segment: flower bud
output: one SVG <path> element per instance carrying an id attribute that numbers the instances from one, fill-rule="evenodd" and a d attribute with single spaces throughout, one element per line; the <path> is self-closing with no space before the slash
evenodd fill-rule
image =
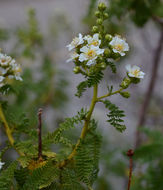
<path id="1" fill-rule="evenodd" d="M 105 69 L 107 66 L 105 62 L 101 62 L 103 63 L 100 63 L 100 67 L 101 69 Z"/>
<path id="2" fill-rule="evenodd" d="M 127 92 L 120 92 L 120 95 L 125 98 L 129 98 L 130 97 L 130 93 L 126 91 Z"/>
<path id="3" fill-rule="evenodd" d="M 120 83 L 120 87 L 122 87 L 124 89 L 128 88 L 129 84 L 130 86 L 131 80 L 128 78 L 124 78 L 121 84 Z"/>
<path id="4" fill-rule="evenodd" d="M 108 13 L 104 13 L 104 19 L 108 19 L 109 16 Z"/>
<path id="5" fill-rule="evenodd" d="M 130 77 L 131 81 L 131 83 L 138 84 L 140 81 L 140 79 L 138 78 Z"/>
<path id="6" fill-rule="evenodd" d="M 107 57 L 108 58 L 111 54 L 111 52 L 109 48 L 106 48 L 104 52 L 105 57 Z"/>
<path id="7" fill-rule="evenodd" d="M 99 32 L 98 31 L 98 27 L 97 26 L 93 26 L 92 28 L 92 32 L 95 33 Z"/>
<path id="8" fill-rule="evenodd" d="M 80 73 L 81 70 L 79 66 L 75 66 L 77 67 L 74 67 L 73 72 L 76 74 Z"/>
<path id="9" fill-rule="evenodd" d="M 107 8 L 106 7 L 105 3 L 99 3 L 98 7 L 99 11 L 103 11 Z"/>
<path id="10" fill-rule="evenodd" d="M 95 15 L 97 18 L 100 18 L 100 13 L 101 12 L 97 11 L 96 10 Z"/>
<path id="11" fill-rule="evenodd" d="M 98 25 L 102 25 L 103 21 L 100 17 L 99 20 L 98 18 L 96 22 Z"/>
<path id="12" fill-rule="evenodd" d="M 111 57 L 112 58 L 115 60 L 119 58 L 120 58 L 120 54 L 118 53 L 116 53 L 112 52 Z"/>
<path id="13" fill-rule="evenodd" d="M 109 43 L 112 39 L 112 36 L 110 34 L 106 34 L 105 37 L 105 38 Z"/>

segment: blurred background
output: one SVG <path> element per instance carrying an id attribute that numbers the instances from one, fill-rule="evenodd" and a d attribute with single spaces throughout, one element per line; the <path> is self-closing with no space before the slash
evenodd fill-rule
<path id="1" fill-rule="evenodd" d="M 117 89 L 125 74 L 125 64 L 139 65 L 146 74 L 144 79 L 137 85 L 133 85 L 129 88 L 131 95 L 130 99 L 125 99 L 117 95 L 110 100 L 124 110 L 126 115 L 125 123 L 127 127 L 126 131 L 122 135 L 117 131 L 106 123 L 106 109 L 102 106 L 97 106 L 94 113 L 94 118 L 98 119 L 100 133 L 104 136 L 101 151 L 101 156 L 99 178 L 95 185 L 95 189 L 104 190 L 124 190 L 126 186 L 128 171 L 128 158 L 124 155 L 129 148 L 136 149 L 133 181 L 132 190 L 142 189 L 143 190 L 163 190 L 163 161 L 162 157 L 163 153 L 163 82 L 163 63 L 162 49 L 163 43 L 163 2 L 160 0 L 107 0 L 109 18 L 106 22 L 106 30 L 112 34 L 119 34 L 126 38 L 131 50 L 127 56 L 117 63 L 117 75 L 114 76 L 109 69 L 105 72 L 105 78 L 101 84 L 99 94 L 104 95 L 107 91 L 106 85 L 114 85 Z M 48 130 L 53 131 L 64 118 L 72 116 L 82 107 L 88 106 L 91 100 L 92 93 L 90 89 L 80 100 L 75 96 L 76 88 L 82 77 L 73 73 L 73 63 L 65 63 L 69 55 L 65 46 L 71 42 L 72 38 L 80 33 L 85 34 L 91 30 L 91 26 L 95 25 L 94 11 L 96 10 L 98 1 L 96 0 L 0 0 L 0 47 L 4 53 L 14 56 L 23 68 L 23 78 L 24 82 L 21 84 L 14 83 L 17 95 L 10 95 L 6 98 L 10 103 L 9 109 L 12 114 L 6 117 L 11 118 L 13 127 L 16 121 L 26 113 L 30 119 L 31 128 L 37 125 L 37 112 L 38 108 L 43 107 L 44 113 L 45 132 Z M 5 143 L 5 134 L 0 130 L 0 146 L 3 147 Z M 11 152 L 5 158 L 9 160 L 14 159 L 17 155 Z M 24 122 L 27 120 L 24 115 Z"/>

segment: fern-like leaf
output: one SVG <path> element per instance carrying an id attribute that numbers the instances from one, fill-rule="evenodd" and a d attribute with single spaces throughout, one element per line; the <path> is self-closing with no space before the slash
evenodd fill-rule
<path id="1" fill-rule="evenodd" d="M 0 177 L 0 190 L 10 190 L 12 185 L 13 185 L 14 173 L 17 167 L 18 163 L 17 161 L 13 161 L 15 162 L 11 163 L 7 169 L 1 172 Z"/>
<path id="2" fill-rule="evenodd" d="M 108 100 L 103 100 L 105 101 L 102 101 L 107 109 L 109 109 L 110 113 L 106 115 L 108 116 L 109 120 L 106 121 L 108 122 L 119 131 L 122 132 L 126 129 L 126 126 L 123 124 L 121 124 L 125 121 L 122 118 L 125 116 L 124 111 L 119 109 L 116 105 L 112 103 Z"/>

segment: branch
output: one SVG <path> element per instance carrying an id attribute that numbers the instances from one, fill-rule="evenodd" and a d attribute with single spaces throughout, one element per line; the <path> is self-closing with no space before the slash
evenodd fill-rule
<path id="1" fill-rule="evenodd" d="M 24 153 L 21 152 L 15 148 L 14 146 L 14 142 L 15 142 L 13 137 L 12 134 L 12 133 L 7 121 L 3 112 L 2 105 L 0 105 L 0 118 L 2 121 L 4 125 L 5 131 L 8 138 L 10 144 L 17 152 L 20 156 L 24 156 Z"/>
<path id="2" fill-rule="evenodd" d="M 75 156 L 76 152 L 81 140 L 84 139 L 88 130 L 88 126 L 93 112 L 95 105 L 97 101 L 98 87 L 96 84 L 94 87 L 94 91 L 92 100 L 88 114 L 85 120 L 84 125 L 82 129 L 80 137 L 75 146 L 73 150 L 66 160 L 62 161 L 59 165 L 60 168 L 62 168 L 70 162 L 68 161 L 71 161 L 74 156 Z"/>
<path id="3" fill-rule="evenodd" d="M 133 165 L 133 159 L 132 158 L 134 154 L 134 151 L 131 149 L 129 149 L 127 153 L 127 155 L 129 158 L 130 162 L 129 171 L 129 175 L 128 186 L 127 190 L 130 190 L 131 182 L 132 177 Z"/>
<path id="4" fill-rule="evenodd" d="M 140 128 L 144 125 L 146 118 L 146 113 L 152 96 L 156 82 L 158 71 L 160 61 L 161 57 L 162 50 L 163 46 L 163 27 L 160 36 L 160 38 L 158 42 L 158 45 L 154 53 L 152 66 L 151 77 L 146 94 L 140 112 L 140 116 L 137 128 L 136 134 L 136 138 L 135 147 L 137 148 L 141 143 Z"/>
<path id="5" fill-rule="evenodd" d="M 41 137 L 42 129 L 42 109 L 40 108 L 38 112 L 38 159 L 42 159 L 42 135 Z"/>
<path id="6" fill-rule="evenodd" d="M 123 89 L 124 88 L 120 88 L 120 89 L 114 92 L 112 92 L 97 98 L 97 101 L 100 101 L 102 99 L 110 96 L 113 95 L 120 93 Z"/>

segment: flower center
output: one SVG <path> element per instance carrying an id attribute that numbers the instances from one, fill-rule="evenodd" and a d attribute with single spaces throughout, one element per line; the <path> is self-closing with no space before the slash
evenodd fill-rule
<path id="1" fill-rule="evenodd" d="M 119 51 L 122 51 L 124 47 L 122 46 L 124 45 L 118 44 L 117 45 L 116 44 L 114 48 Z"/>
<path id="2" fill-rule="evenodd" d="M 139 76 L 140 71 L 139 70 L 135 70 L 131 72 L 133 75 L 137 77 L 138 76 Z"/>
<path id="3" fill-rule="evenodd" d="M 98 41 L 93 41 L 91 44 L 91 45 L 98 46 L 99 42 L 98 44 Z"/>
<path id="4" fill-rule="evenodd" d="M 6 59 L 4 58 L 0 60 L 2 61 L 0 62 L 5 63 L 6 61 Z"/>
<path id="5" fill-rule="evenodd" d="M 95 57 L 96 53 L 94 50 L 89 50 L 87 53 L 88 57 L 91 58 Z"/>

